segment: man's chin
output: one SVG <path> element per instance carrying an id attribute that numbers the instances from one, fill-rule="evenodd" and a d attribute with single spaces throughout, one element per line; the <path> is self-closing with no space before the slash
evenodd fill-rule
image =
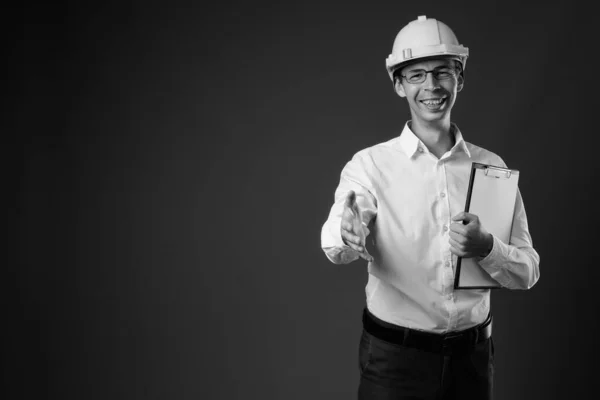
<path id="1" fill-rule="evenodd" d="M 424 122 L 430 123 L 442 121 L 446 119 L 447 119 L 447 112 L 430 112 L 424 113 L 422 112 L 417 114 L 413 113 L 412 118 L 420 120 Z"/>

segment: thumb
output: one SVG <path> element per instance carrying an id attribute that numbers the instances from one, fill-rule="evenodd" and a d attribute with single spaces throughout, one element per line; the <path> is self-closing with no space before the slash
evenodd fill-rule
<path id="1" fill-rule="evenodd" d="M 354 196 L 353 200 L 354 200 L 352 205 L 352 209 L 354 213 L 357 217 L 361 217 L 361 212 L 357 201 L 356 200 L 356 196 Z"/>
<path id="2" fill-rule="evenodd" d="M 352 190 L 347 193 L 345 201 L 344 206 L 345 207 L 352 209 L 355 203 L 356 196 L 354 191 L 353 192 Z"/>
<path id="3" fill-rule="evenodd" d="M 467 225 L 469 223 L 477 218 L 475 215 L 467 212 L 462 212 L 458 214 L 452 219 L 455 221 L 463 221 L 463 224 Z"/>

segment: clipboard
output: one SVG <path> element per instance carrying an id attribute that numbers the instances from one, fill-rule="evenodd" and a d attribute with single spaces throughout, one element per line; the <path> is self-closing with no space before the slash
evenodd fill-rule
<path id="1" fill-rule="evenodd" d="M 508 244 L 510 240 L 518 186 L 519 171 L 486 164 L 473 162 L 465 207 L 465 211 L 477 215 L 486 230 L 504 243 Z M 454 289 L 492 289 L 501 288 L 500 284 L 489 275 L 484 269 L 480 267 L 475 257 L 471 258 L 458 257 L 455 275 Z"/>

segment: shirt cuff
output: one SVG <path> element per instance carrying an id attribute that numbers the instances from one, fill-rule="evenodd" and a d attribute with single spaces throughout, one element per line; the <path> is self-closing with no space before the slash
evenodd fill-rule
<path id="1" fill-rule="evenodd" d="M 494 279 L 500 283 L 504 287 L 511 285 L 511 279 L 503 274 L 502 273 L 503 247 L 507 246 L 494 236 L 493 237 L 493 245 L 492 249 L 488 255 L 478 260 L 478 264 Z"/>
<path id="2" fill-rule="evenodd" d="M 347 264 L 356 260 L 360 257 L 359 252 L 346 245 L 341 246 L 325 248 L 323 249 L 328 259 L 335 264 Z"/>
<path id="3" fill-rule="evenodd" d="M 359 252 L 344 243 L 339 226 L 340 225 L 336 223 L 329 226 L 329 234 L 325 236 L 325 239 L 322 243 L 322 247 L 328 259 L 335 264 L 347 264 L 359 258 Z"/>

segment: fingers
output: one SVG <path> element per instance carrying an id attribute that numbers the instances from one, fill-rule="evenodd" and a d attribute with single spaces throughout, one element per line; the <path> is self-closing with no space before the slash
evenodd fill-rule
<path id="1" fill-rule="evenodd" d="M 362 253 L 366 250 L 365 249 L 364 247 L 353 242 L 347 241 L 347 245 L 354 250 L 360 253 Z"/>
<path id="2" fill-rule="evenodd" d="M 369 235 L 370 233 L 370 231 L 365 223 L 363 221 L 362 225 L 363 223 L 363 230 L 365 234 L 365 237 Z"/>
<path id="3" fill-rule="evenodd" d="M 365 250 L 364 252 L 360 252 L 359 255 L 360 257 L 369 262 L 371 262 L 375 259 Z"/>
<path id="4" fill-rule="evenodd" d="M 340 226 L 342 238 L 346 241 L 356 244 L 358 246 L 364 246 L 365 239 L 370 233 L 370 231 L 364 222 L 361 222 L 358 218 L 354 218 L 350 216 L 350 211 L 344 211 Z"/>
<path id="5" fill-rule="evenodd" d="M 344 204 L 344 209 L 341 224 L 341 232 L 343 241 L 351 248 L 358 252 L 359 256 L 369 262 L 373 261 L 373 257 L 367 252 L 364 241 L 361 237 L 365 237 L 371 232 L 362 221 L 360 210 L 356 201 L 356 196 L 355 192 L 351 190 L 347 195 Z"/>
<path id="6" fill-rule="evenodd" d="M 344 228 L 342 228 L 341 231 L 342 238 L 345 244 L 346 244 L 350 247 L 359 252 L 366 252 L 365 244 L 365 240 L 361 236 L 354 233 L 354 232 Z"/>
<path id="7" fill-rule="evenodd" d="M 358 244 L 356 242 L 352 241 L 345 241 L 348 246 L 357 252 L 359 256 L 369 262 L 373 261 L 373 258 L 369 253 L 364 245 Z"/>
<path id="8" fill-rule="evenodd" d="M 373 257 L 369 254 L 363 242 L 359 236 L 353 234 L 345 229 L 342 229 L 341 232 L 344 243 L 354 250 L 357 251 L 359 256 L 365 260 L 369 262 L 373 262 Z"/>
<path id="9" fill-rule="evenodd" d="M 455 255 L 459 257 L 466 257 L 467 255 L 468 254 L 464 251 L 452 245 L 450 247 L 450 252 Z"/>
<path id="10" fill-rule="evenodd" d="M 341 224 L 341 229 L 352 233 L 353 231 L 353 226 L 352 222 L 346 219 L 342 219 Z"/>
<path id="11" fill-rule="evenodd" d="M 342 234 L 342 238 L 347 245 L 353 248 L 358 251 L 363 251 L 363 244 L 361 238 L 357 235 L 345 229 L 340 230 Z"/>
<path id="12" fill-rule="evenodd" d="M 460 256 L 462 256 L 464 253 L 464 245 L 451 238 L 450 237 L 449 241 L 451 248 L 450 247 L 451 252 Z"/>
<path id="13" fill-rule="evenodd" d="M 456 242 L 463 244 L 467 242 L 467 239 L 464 234 L 461 233 L 463 232 L 456 232 L 451 230 L 449 233 L 449 237 Z"/>
<path id="14" fill-rule="evenodd" d="M 455 248 L 451 246 L 450 248 L 450 252 L 455 255 L 461 257 L 462 257 L 462 255 L 460 251 Z"/>
<path id="15" fill-rule="evenodd" d="M 475 257 L 474 256 L 475 254 L 471 248 L 465 244 L 463 244 L 454 240 L 454 239 L 450 238 L 449 240 L 451 253 L 452 253 L 460 257 L 467 258 Z"/>

